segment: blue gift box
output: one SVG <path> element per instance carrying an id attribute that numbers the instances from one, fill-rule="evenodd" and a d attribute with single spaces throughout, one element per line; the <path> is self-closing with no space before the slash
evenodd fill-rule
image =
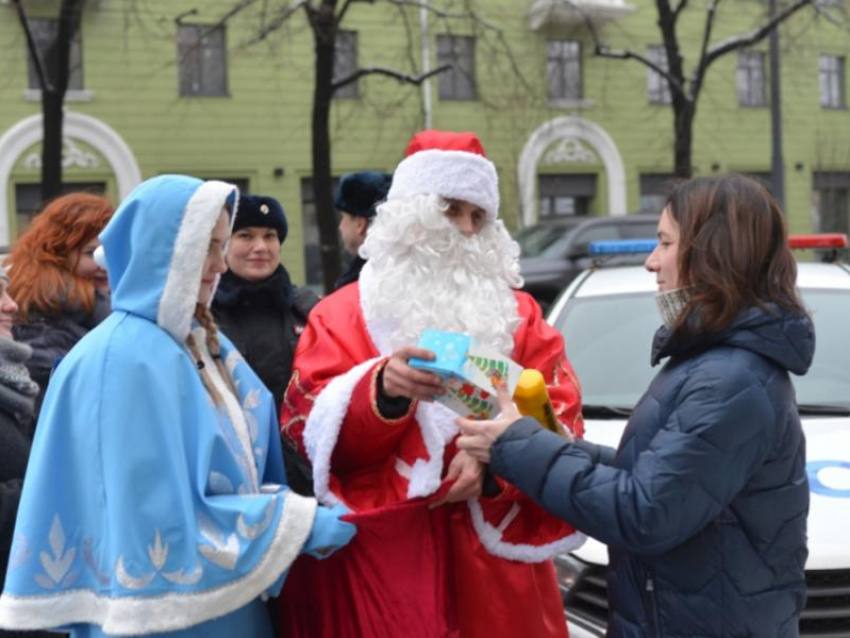
<path id="1" fill-rule="evenodd" d="M 507 384 L 509 392 L 513 395 L 522 368 L 516 363 L 466 334 L 432 329 L 425 329 L 416 346 L 436 353 L 436 358 L 432 362 L 412 357 L 408 362 L 412 367 L 433 372 L 443 379 L 444 394 L 436 396 L 436 400 L 463 417 L 483 419 L 493 418 L 500 410 L 492 380 L 495 374 Z"/>

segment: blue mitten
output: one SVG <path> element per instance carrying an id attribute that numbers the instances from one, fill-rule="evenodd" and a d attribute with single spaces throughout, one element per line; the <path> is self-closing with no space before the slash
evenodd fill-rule
<path id="1" fill-rule="evenodd" d="M 336 551 L 349 543 L 356 533 L 356 526 L 339 518 L 352 512 L 340 504 L 331 508 L 318 506 L 311 533 L 301 551 L 320 560 L 326 558 Z"/>

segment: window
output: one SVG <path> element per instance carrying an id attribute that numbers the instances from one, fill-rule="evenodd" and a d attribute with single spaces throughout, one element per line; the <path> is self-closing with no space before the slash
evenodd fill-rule
<path id="1" fill-rule="evenodd" d="M 212 27 L 201 25 L 180 25 L 177 31 L 180 96 L 227 96 L 227 82 L 225 36 L 224 27 Z"/>
<path id="2" fill-rule="evenodd" d="M 57 35 L 59 20 L 51 18 L 37 19 L 29 18 L 28 22 L 40 57 L 45 66 L 50 66 L 49 51 Z M 81 50 L 81 32 L 78 28 L 71 42 L 69 61 L 69 75 L 68 90 L 78 91 L 83 89 L 82 59 Z M 28 85 L 30 89 L 39 90 L 41 89 L 36 69 L 31 56 L 27 50 L 28 74 Z"/>
<path id="3" fill-rule="evenodd" d="M 839 232 L 846 233 L 850 232 L 850 172 L 829 171 L 813 172 L 813 199 L 817 229 L 822 232 Z"/>
<path id="4" fill-rule="evenodd" d="M 738 51 L 737 83 L 738 101 L 741 106 L 758 107 L 766 106 L 765 79 L 765 57 L 762 51 Z"/>
<path id="5" fill-rule="evenodd" d="M 36 214 L 40 212 L 45 202 L 41 194 L 41 185 L 37 183 L 17 183 L 15 189 L 16 232 L 18 236 L 26 229 Z M 75 183 L 63 183 L 61 187 L 61 193 L 65 194 L 73 192 L 87 192 L 101 195 L 106 193 L 106 184 L 102 182 L 77 182 Z"/>
<path id="6" fill-rule="evenodd" d="M 645 173 L 640 175 L 640 212 L 660 214 L 664 207 L 671 188 L 675 181 L 675 177 L 671 174 L 657 173 Z M 649 236 L 655 236 L 654 232 Z"/>
<path id="7" fill-rule="evenodd" d="M 591 199 L 595 197 L 597 190 L 597 178 L 596 174 L 539 175 L 539 192 L 540 214 L 541 220 L 554 217 L 580 215 L 585 215 L 589 213 Z"/>
<path id="8" fill-rule="evenodd" d="M 819 62 L 820 99 L 822 108 L 844 108 L 846 104 L 845 97 L 845 66 L 843 57 L 839 57 L 826 55 L 821 55 Z"/>
<path id="9" fill-rule="evenodd" d="M 548 82 L 548 93 L 550 101 L 573 100 L 581 100 L 583 96 L 580 42 L 568 40 L 549 40 L 548 45 L 547 74 Z"/>
<path id="10" fill-rule="evenodd" d="M 647 82 L 648 98 L 650 103 L 663 104 L 667 104 L 671 103 L 671 98 L 670 89 L 667 80 L 661 75 L 651 68 L 647 67 Z M 647 50 L 647 55 L 648 59 L 661 69 L 668 71 L 668 66 L 666 52 L 663 46 L 649 46 Z"/>
<path id="11" fill-rule="evenodd" d="M 349 76 L 357 70 L 357 31 L 339 31 L 336 35 L 334 61 L 334 81 Z M 352 82 L 335 91 L 333 97 L 345 99 L 356 99 L 359 95 L 357 82 Z"/>
<path id="12" fill-rule="evenodd" d="M 474 100 L 476 96 L 475 61 L 475 38 L 470 36 L 437 35 L 437 62 L 438 66 L 449 64 L 454 66 L 438 75 L 438 90 L 440 99 L 461 100 Z"/>

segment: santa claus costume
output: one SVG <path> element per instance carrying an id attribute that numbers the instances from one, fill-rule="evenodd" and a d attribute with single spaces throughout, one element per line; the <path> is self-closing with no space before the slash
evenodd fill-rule
<path id="1" fill-rule="evenodd" d="M 474 134 L 427 131 L 415 136 L 397 170 L 386 202 L 380 206 L 362 251 L 368 259 L 359 282 L 341 289 L 317 304 L 301 337 L 281 415 L 282 430 L 313 463 L 316 498 L 327 504 L 343 503 L 351 509 L 359 533 L 347 550 L 321 562 L 302 557 L 291 570 L 285 588 L 280 635 L 337 638 L 497 638 L 501 637 L 562 638 L 568 634 L 551 557 L 577 547 L 584 539 L 571 526 L 550 516 L 511 485 L 498 480 L 498 490 L 486 490 L 491 495 L 432 507 L 447 491 L 446 470 L 456 453 L 457 415 L 436 402 L 413 401 L 389 418 L 381 408 L 381 376 L 390 355 L 402 346 L 415 345 L 424 328 L 467 332 L 527 368 L 537 368 L 546 378 L 554 409 L 564 426 L 581 435 L 580 390 L 566 357 L 561 335 L 544 322 L 537 304 L 519 289 L 518 248 L 497 216 L 499 199 L 497 173 Z M 445 214 L 448 199 L 474 203 L 487 214 L 481 231 L 467 237 Z"/>

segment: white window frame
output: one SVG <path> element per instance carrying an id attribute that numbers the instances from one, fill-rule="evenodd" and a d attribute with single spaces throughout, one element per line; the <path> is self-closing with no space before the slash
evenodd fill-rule
<path id="1" fill-rule="evenodd" d="M 576 40 L 564 39 L 549 39 L 547 43 L 547 83 L 548 95 L 550 103 L 576 102 L 583 100 L 583 83 L 582 50 L 580 42 Z"/>
<path id="2" fill-rule="evenodd" d="M 736 77 L 738 100 L 739 105 L 749 107 L 763 107 L 767 105 L 766 90 L 766 83 L 765 55 L 762 50 L 739 50 Z"/>
<path id="3" fill-rule="evenodd" d="M 208 97 L 229 97 L 228 66 L 226 28 L 222 25 L 215 26 L 200 24 L 179 24 L 177 36 L 177 56 L 178 88 L 180 96 L 189 98 Z M 221 79 L 210 74 L 217 64 L 220 66 Z M 197 73 L 197 79 L 190 85 L 192 77 L 185 77 L 185 73 Z M 216 55 L 221 58 L 216 60 Z"/>
<path id="4" fill-rule="evenodd" d="M 647 66 L 647 88 L 648 100 L 650 104 L 671 104 L 672 98 L 669 85 L 666 78 L 651 68 Z M 656 45 L 651 45 L 647 47 L 647 58 L 657 66 L 666 71 L 669 69 L 666 53 L 666 49 L 662 46 Z"/>
<path id="5" fill-rule="evenodd" d="M 358 36 L 357 31 L 345 30 L 339 30 L 336 35 L 334 57 L 334 81 L 340 78 L 349 76 L 358 69 Z M 355 81 L 337 89 L 332 96 L 336 99 L 359 99 L 359 83 Z"/>
<path id="6" fill-rule="evenodd" d="M 845 60 L 844 56 L 837 56 L 824 54 L 820 56 L 818 69 L 819 75 L 820 103 L 823 108 L 832 109 L 846 109 L 846 94 Z"/>
<path id="7" fill-rule="evenodd" d="M 82 24 L 71 41 L 69 60 L 69 73 L 67 94 L 80 94 L 85 92 L 84 87 L 82 48 Z M 46 47 L 51 37 L 55 37 L 59 22 L 58 18 L 28 18 L 28 23 L 36 44 L 37 49 L 43 63 L 46 62 Z M 28 86 L 25 95 L 35 94 L 40 100 L 41 88 L 38 83 L 37 73 L 28 47 L 26 51 Z M 51 25 L 51 33 L 47 34 L 48 25 Z"/>
<path id="8" fill-rule="evenodd" d="M 438 92 L 440 100 L 473 101 L 477 99 L 476 58 L 475 52 L 476 46 L 476 37 L 468 35 L 437 34 L 437 65 L 454 64 L 453 68 L 442 72 L 438 76 Z"/>

